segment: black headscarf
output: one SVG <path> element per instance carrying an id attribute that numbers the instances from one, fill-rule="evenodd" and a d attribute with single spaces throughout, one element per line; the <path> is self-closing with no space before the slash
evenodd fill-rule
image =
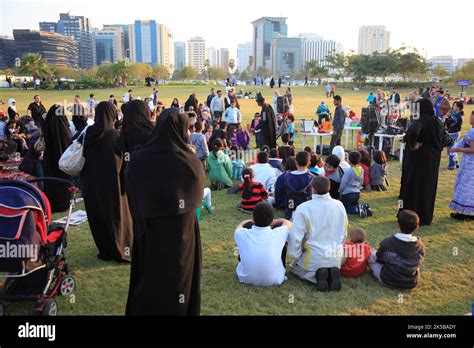
<path id="1" fill-rule="evenodd" d="M 87 116 L 72 116 L 72 121 L 77 132 L 80 132 L 86 125 L 87 127 Z"/>
<path id="2" fill-rule="evenodd" d="M 55 104 L 49 110 L 47 114 L 43 130 L 47 156 L 45 156 L 43 164 L 45 166 L 49 166 L 52 168 L 58 168 L 58 163 L 59 159 L 70 144 L 71 142 L 71 132 L 69 128 L 69 122 L 65 114 L 65 110 L 61 105 Z"/>
<path id="3" fill-rule="evenodd" d="M 114 127 L 115 120 L 117 116 L 117 112 L 116 108 L 114 104 L 108 101 L 103 101 L 98 104 L 95 110 L 95 123 L 93 126 L 89 127 L 86 134 L 85 141 L 88 144 L 92 144 L 100 141 L 106 132 L 112 129 L 116 129 Z"/>
<path id="4" fill-rule="evenodd" d="M 122 129 L 121 140 L 123 151 L 128 152 L 134 151 L 138 146 L 146 144 L 154 128 L 154 126 L 150 119 L 151 119 L 151 111 L 144 101 L 138 100 L 133 100 L 125 109 L 124 117 L 122 123 Z"/>
<path id="5" fill-rule="evenodd" d="M 205 177 L 202 164 L 197 157 L 188 147 L 188 117 L 180 113 L 178 108 L 171 108 L 165 110 L 160 117 L 148 143 L 142 148 L 132 153 L 131 160 L 128 164 L 126 171 L 127 186 L 137 209 L 145 219 L 163 216 L 180 215 L 189 212 L 198 207 L 202 201 Z"/>
<path id="6" fill-rule="evenodd" d="M 439 120 L 436 118 L 432 102 L 428 99 L 423 98 L 418 101 L 419 105 L 420 115 L 419 122 L 423 125 L 426 132 L 431 134 L 431 138 L 433 139 L 433 146 L 438 149 L 442 150 L 442 140 L 441 138 L 442 126 Z"/>
<path id="7" fill-rule="evenodd" d="M 193 107 L 195 112 L 199 111 L 198 110 L 198 101 L 196 96 L 193 92 L 193 94 L 191 94 L 185 104 L 185 111 L 188 112 L 191 106 Z"/>

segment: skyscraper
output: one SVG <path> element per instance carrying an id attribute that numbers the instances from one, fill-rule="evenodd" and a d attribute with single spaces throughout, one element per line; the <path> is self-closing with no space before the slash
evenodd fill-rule
<path id="1" fill-rule="evenodd" d="M 188 47 L 188 64 L 200 73 L 204 70 L 204 63 L 207 58 L 206 41 L 201 37 L 193 37 L 187 41 Z"/>
<path id="2" fill-rule="evenodd" d="M 263 17 L 252 22 L 253 26 L 253 47 L 252 52 L 255 60 L 254 67 L 255 72 L 259 67 L 265 67 L 270 68 L 271 42 L 272 38 L 279 36 L 286 37 L 288 29 L 286 22 L 287 18 L 279 17 Z"/>
<path id="3" fill-rule="evenodd" d="M 359 34 L 358 53 L 360 54 L 369 55 L 375 52 L 383 53 L 387 51 L 390 47 L 390 32 L 385 30 L 385 26 L 362 26 L 359 30 Z"/>
<path id="4" fill-rule="evenodd" d="M 275 77 L 279 77 L 280 73 L 284 76 L 291 76 L 293 70 L 300 70 L 302 66 L 302 61 L 301 56 L 302 52 L 301 47 L 301 38 L 275 37 L 271 39 L 271 64 L 270 69 Z"/>
<path id="5" fill-rule="evenodd" d="M 237 53 L 237 69 L 241 72 L 245 70 L 247 70 L 249 63 L 249 58 L 252 54 L 251 55 L 252 49 L 252 42 L 247 42 L 249 43 L 238 44 Z"/>
<path id="6" fill-rule="evenodd" d="M 60 13 L 60 18 L 57 23 L 51 22 L 39 22 L 40 30 L 52 33 L 56 33 L 67 36 L 72 37 L 77 41 L 79 49 L 79 67 L 84 68 L 89 68 L 93 66 L 95 60 L 94 56 L 95 52 L 95 46 L 93 42 L 93 37 L 90 19 L 83 16 L 72 16 L 68 13 Z"/>
<path id="7" fill-rule="evenodd" d="M 106 63 L 116 63 L 120 60 L 124 60 L 124 48 L 123 50 L 124 34 L 122 28 L 118 27 L 116 28 L 111 28 L 105 29 L 98 31 L 94 31 L 94 36 L 96 48 L 96 64 L 99 65 Z"/>
<path id="8" fill-rule="evenodd" d="M 126 58 L 130 58 L 130 48 L 129 29 L 129 25 L 127 24 L 112 24 L 108 25 L 104 25 L 103 28 L 106 29 L 116 29 L 118 28 L 122 29 L 123 33 L 123 41 L 122 45 L 123 49 L 123 57 Z"/>
<path id="9" fill-rule="evenodd" d="M 215 67 L 220 67 L 220 61 L 221 59 L 220 54 L 220 50 L 213 47 L 209 47 L 207 50 L 208 57 L 210 65 L 210 66 Z"/>
<path id="10" fill-rule="evenodd" d="M 174 49 L 174 37 L 170 29 L 166 25 L 160 24 L 158 26 L 159 48 L 158 63 L 166 67 L 170 72 L 172 74 L 175 68 Z"/>
<path id="11" fill-rule="evenodd" d="M 220 67 L 226 71 L 227 72 L 228 72 L 230 68 L 229 67 L 230 53 L 228 48 L 221 48 L 220 51 Z"/>
<path id="12" fill-rule="evenodd" d="M 174 45 L 175 65 L 175 69 L 182 69 L 185 65 L 186 67 L 186 43 L 184 42 L 175 42 Z"/>
<path id="13" fill-rule="evenodd" d="M 343 45 L 332 40 L 324 40 L 323 37 L 316 34 L 303 33 L 298 36 L 302 39 L 302 65 L 310 61 L 316 61 L 321 66 L 327 66 L 328 64 L 326 60 L 326 57 L 334 55 L 335 53 L 339 53 L 343 51 Z"/>
<path id="14" fill-rule="evenodd" d="M 17 58 L 16 44 L 13 38 L 5 37 L 0 37 L 0 69 L 3 69 L 13 67 L 13 66 L 15 62 L 15 58 Z"/>

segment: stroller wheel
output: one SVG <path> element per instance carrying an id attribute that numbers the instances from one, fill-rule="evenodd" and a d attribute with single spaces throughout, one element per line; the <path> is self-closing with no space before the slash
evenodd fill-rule
<path id="1" fill-rule="evenodd" d="M 70 294 L 74 291 L 75 287 L 75 281 L 73 277 L 71 276 L 67 276 L 63 278 L 63 279 L 60 286 L 60 291 L 61 295 L 66 296 Z"/>
<path id="2" fill-rule="evenodd" d="M 58 308 L 56 301 L 52 300 L 49 300 L 45 302 L 42 313 L 40 313 L 44 316 L 57 316 Z"/>

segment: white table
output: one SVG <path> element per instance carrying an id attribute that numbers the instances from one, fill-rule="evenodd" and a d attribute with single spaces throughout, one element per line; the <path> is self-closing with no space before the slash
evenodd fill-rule
<path id="1" fill-rule="evenodd" d="M 324 137 L 331 137 L 333 133 L 332 132 L 328 133 L 306 132 L 302 132 L 301 135 L 302 135 L 302 139 L 303 147 L 306 147 L 306 143 L 305 138 L 308 137 L 313 137 L 313 146 L 314 144 L 313 150 L 316 151 L 317 145 L 317 137 L 320 137 L 320 154 L 323 155 L 323 141 Z"/>
<path id="2" fill-rule="evenodd" d="M 352 146 L 354 149 L 354 131 L 359 131 L 363 128 L 361 127 L 355 127 L 349 126 L 344 128 L 345 132 L 345 140 L 344 147 L 347 152 L 348 148 L 348 144 L 349 132 L 350 130 L 352 133 Z"/>
<path id="3" fill-rule="evenodd" d="M 400 152 L 399 159 L 401 163 L 403 161 L 404 145 L 405 145 L 402 141 L 404 134 L 400 135 L 393 135 L 377 133 L 373 135 L 379 138 L 379 143 L 378 150 L 382 152 L 383 146 L 383 139 L 386 138 L 398 139 L 400 144 L 399 146 Z M 392 155 L 396 154 L 395 153 L 395 144 L 393 144 L 392 147 Z"/>

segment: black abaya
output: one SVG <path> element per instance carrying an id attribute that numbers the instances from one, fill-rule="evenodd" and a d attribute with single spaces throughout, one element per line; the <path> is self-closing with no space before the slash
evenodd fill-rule
<path id="1" fill-rule="evenodd" d="M 130 261 L 132 253 L 133 234 L 132 223 L 124 187 L 122 167 L 123 161 L 118 131 L 113 128 L 116 115 L 116 109 L 112 102 L 100 102 L 96 109 L 95 124 L 87 129 L 86 133 L 84 149 L 85 164 L 80 176 L 81 188 L 88 217 L 89 225 L 96 245 L 99 251 L 98 257 L 103 260 Z"/>
<path id="2" fill-rule="evenodd" d="M 125 109 L 124 117 L 122 123 L 121 138 L 122 148 L 124 153 L 129 153 L 135 150 L 139 146 L 141 146 L 147 143 L 154 128 L 154 126 L 151 120 L 151 112 L 146 103 L 140 100 L 132 100 Z"/>
<path id="3" fill-rule="evenodd" d="M 401 210 L 408 209 L 415 211 L 419 216 L 421 225 L 428 225 L 432 222 L 437 189 L 439 169 L 442 149 L 441 142 L 441 125 L 435 117 L 431 101 L 424 99 L 420 102 L 421 106 L 421 115 L 419 120 L 414 120 L 408 129 L 405 137 L 406 145 L 406 149 L 403 160 L 400 194 L 399 198 L 402 204 Z M 417 147 L 417 143 L 423 145 Z"/>
<path id="4" fill-rule="evenodd" d="M 126 311 L 126 315 L 198 315 L 200 311 L 200 289 L 201 255 L 200 233 L 196 215 L 196 211 L 202 200 L 205 176 L 201 162 L 188 147 L 188 117 L 179 113 L 177 108 L 166 109 L 160 117 L 149 141 L 144 147 L 133 152 L 126 170 L 126 181 L 134 227 L 134 241 L 129 293 Z"/>
<path id="5" fill-rule="evenodd" d="M 71 133 L 69 127 L 69 123 L 64 113 L 64 109 L 62 106 L 55 104 L 48 111 L 43 130 L 45 143 L 45 149 L 43 159 L 44 177 L 53 177 L 67 180 L 71 180 L 71 177 L 60 170 L 58 163 L 60 158 L 71 142 Z M 66 211 L 69 207 L 70 194 L 66 185 L 49 181 L 46 181 L 44 186 L 46 195 L 50 202 L 52 212 L 61 212 Z"/>
<path id="6" fill-rule="evenodd" d="M 276 148 L 276 117 L 273 108 L 269 104 L 265 104 L 262 108 L 261 115 L 262 120 L 261 137 L 261 142 L 262 146 L 265 145 L 269 146 L 271 150 L 272 149 Z"/>

